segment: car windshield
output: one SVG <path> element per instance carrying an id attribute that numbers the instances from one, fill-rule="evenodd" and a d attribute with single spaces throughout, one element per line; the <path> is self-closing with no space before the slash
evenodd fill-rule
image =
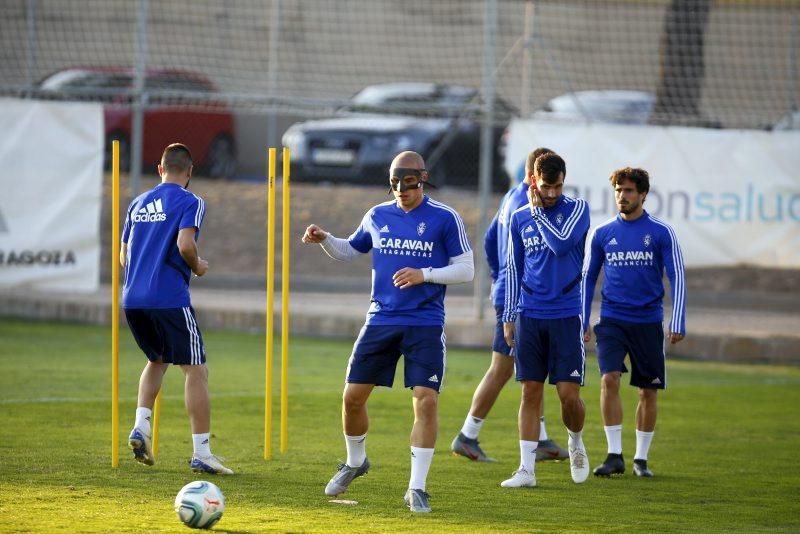
<path id="1" fill-rule="evenodd" d="M 128 88 L 131 83 L 131 77 L 128 75 L 116 73 L 95 72 L 78 70 L 69 70 L 57 73 L 47 78 L 40 83 L 40 88 L 46 90 L 58 91 L 104 89 L 121 89 Z"/>
<path id="2" fill-rule="evenodd" d="M 55 93 L 80 97 L 86 97 L 106 101 L 110 101 L 115 97 L 126 93 L 131 87 L 132 79 L 129 74 L 114 72 L 91 71 L 76 69 L 71 69 L 58 72 L 44 79 L 38 84 L 39 88 L 45 94 Z"/>
<path id="3" fill-rule="evenodd" d="M 359 92 L 351 99 L 351 103 L 340 109 L 347 111 L 378 113 L 398 113 L 419 116 L 444 117 L 466 116 L 474 119 L 479 114 L 482 100 L 475 89 L 454 85 L 441 85 L 426 83 L 409 83 L 405 84 L 390 84 L 370 86 Z M 510 105 L 498 98 L 496 102 L 495 113 L 503 117 L 509 117 L 517 113 Z"/>

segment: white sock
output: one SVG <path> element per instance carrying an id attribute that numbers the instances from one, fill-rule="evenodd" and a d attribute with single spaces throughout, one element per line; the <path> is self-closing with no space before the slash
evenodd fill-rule
<path id="1" fill-rule="evenodd" d="M 465 437 L 472 439 L 477 439 L 477 437 L 484 421 L 485 420 L 469 415 L 466 418 L 462 427 L 461 432 Z"/>
<path id="2" fill-rule="evenodd" d="M 194 449 L 194 457 L 200 458 L 209 456 L 211 455 L 210 446 L 210 433 L 204 433 L 200 434 L 192 434 L 193 445 Z"/>
<path id="3" fill-rule="evenodd" d="M 411 446 L 411 474 L 409 482 L 409 489 L 419 489 L 425 491 L 426 487 L 426 480 L 432 460 L 434 452 L 434 448 L 422 448 Z"/>
<path id="4" fill-rule="evenodd" d="M 539 441 L 547 441 L 548 439 L 548 435 L 546 429 L 544 417 L 543 415 L 541 418 L 540 416 L 540 432 Z"/>
<path id="5" fill-rule="evenodd" d="M 347 454 L 346 464 L 351 467 L 360 467 L 364 462 L 366 458 L 365 444 L 366 434 L 358 436 L 351 436 L 345 435 Z"/>
<path id="6" fill-rule="evenodd" d="M 622 441 L 621 437 L 622 431 L 622 425 L 612 425 L 610 426 L 604 426 L 606 436 L 608 445 L 608 454 L 622 454 Z"/>
<path id="7" fill-rule="evenodd" d="M 582 431 L 574 432 L 568 430 L 568 447 L 570 451 L 578 447 L 585 448 L 583 444 L 582 437 Z"/>
<path id="8" fill-rule="evenodd" d="M 135 422 L 134 427 L 139 429 L 146 434 L 149 435 L 151 434 L 151 426 L 152 410 L 148 408 L 144 407 L 137 407 L 136 411 Z"/>
<path id="9" fill-rule="evenodd" d="M 636 450 L 634 458 L 635 459 L 647 460 L 650 445 L 654 435 L 654 432 L 644 432 L 637 429 L 636 432 Z"/>
<path id="10" fill-rule="evenodd" d="M 536 451 L 539 441 L 533 441 L 519 440 L 520 453 L 521 459 L 520 468 L 533 475 L 536 456 Z"/>

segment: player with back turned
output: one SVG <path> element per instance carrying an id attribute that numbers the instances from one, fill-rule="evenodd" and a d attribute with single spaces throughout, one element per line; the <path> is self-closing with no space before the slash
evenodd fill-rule
<path id="1" fill-rule="evenodd" d="M 633 462 L 634 473 L 642 478 L 654 476 L 647 464 L 649 447 L 654 434 L 657 412 L 657 391 L 666 387 L 663 319 L 664 271 L 671 282 L 673 307 L 669 330 L 669 343 L 677 343 L 685 337 L 685 285 L 682 253 L 674 231 L 668 224 L 652 216 L 643 208 L 650 186 L 649 174 L 643 169 L 626 167 L 613 172 L 610 177 L 619 213 L 616 217 L 598 226 L 592 233 L 585 268 L 583 294 L 584 341 L 589 342 L 591 336 L 590 321 L 592 299 L 600 270 L 604 270 L 600 318 L 594 328 L 601 379 L 601 408 L 608 447 L 607 459 L 593 471 L 596 476 L 607 476 L 624 473 L 625 465 L 622 453 L 622 430 L 623 410 L 619 393 L 621 374 L 628 371 L 623 361 L 628 353 L 632 370 L 629 384 L 639 388 L 639 399 L 636 411 L 636 449 Z"/>
<path id="2" fill-rule="evenodd" d="M 127 211 L 120 250 L 120 261 L 125 270 L 123 305 L 128 324 L 135 340 L 149 360 L 140 376 L 135 423 L 129 437 L 129 444 L 136 460 L 146 465 L 154 465 L 151 441 L 151 419 L 153 406 L 166 372 L 171 365 L 179 365 L 185 376 L 185 404 L 190 422 L 194 452 L 189 464 L 192 471 L 216 474 L 234 474 L 210 451 L 210 407 L 205 348 L 190 301 L 189 284 L 192 275 L 201 276 L 208 271 L 208 262 L 199 256 L 196 242 L 205 216 L 205 202 L 187 189 L 193 170 L 191 153 L 185 145 L 174 143 L 164 150 L 158 169 L 162 182 L 133 200 Z"/>

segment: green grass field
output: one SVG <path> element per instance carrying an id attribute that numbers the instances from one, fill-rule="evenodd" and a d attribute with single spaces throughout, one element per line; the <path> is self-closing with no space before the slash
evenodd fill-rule
<path id="1" fill-rule="evenodd" d="M 263 461 L 264 336 L 227 332 L 206 332 L 212 399 L 213 448 L 237 474 L 226 478 L 211 478 L 224 492 L 228 508 L 215 530 L 233 532 L 311 532 L 416 531 L 420 532 L 555 531 L 736 531 L 800 531 L 800 471 L 795 457 L 800 440 L 800 368 L 743 366 L 675 361 L 668 363 L 669 389 L 660 396 L 660 414 L 649 462 L 657 477 L 641 480 L 631 474 L 634 434 L 635 388 L 624 388 L 626 416 L 622 434 L 629 473 L 613 479 L 591 479 L 579 486 L 571 482 L 568 463 L 537 464 L 538 488 L 513 490 L 498 487 L 519 463 L 516 418 L 520 387 L 512 383 L 503 393 L 480 434 L 483 446 L 501 462 L 480 465 L 449 454 L 449 443 L 461 426 L 473 392 L 488 363 L 488 351 L 449 350 L 447 384 L 440 400 L 440 436 L 428 482 L 433 514 L 410 514 L 401 501 L 409 476 L 408 434 L 412 418 L 409 392 L 399 387 L 376 390 L 370 402 L 371 422 L 367 451 L 373 466 L 368 476 L 358 479 L 343 497 L 359 501 L 353 506 L 330 503 L 322 489 L 345 454 L 340 424 L 340 394 L 351 343 L 297 338 L 292 339 L 290 385 L 290 446 L 287 455 L 278 453 L 278 389 L 276 384 L 274 460 Z M 126 448 L 120 451 L 120 468 L 111 469 L 110 329 L 91 326 L 1 320 L 0 325 L 0 532 L 153 532 L 186 531 L 171 508 L 175 494 L 187 482 L 200 478 L 187 469 L 192 444 L 182 399 L 182 373 L 170 370 L 165 383 L 158 461 L 151 469 L 135 463 Z M 121 332 L 121 425 L 118 443 L 122 449 L 134 416 L 136 385 L 144 359 L 125 328 Z M 604 460 L 606 447 L 599 411 L 596 361 L 590 358 L 584 397 L 587 401 L 585 436 L 592 467 Z M 564 445 L 567 437 L 559 418 L 555 390 L 547 388 L 546 413 L 550 435 Z"/>

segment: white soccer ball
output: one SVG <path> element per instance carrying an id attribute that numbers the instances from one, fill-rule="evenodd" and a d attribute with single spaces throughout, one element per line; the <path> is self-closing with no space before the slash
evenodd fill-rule
<path id="1" fill-rule="evenodd" d="M 187 526 L 193 528 L 208 529 L 217 523 L 222 516 L 225 508 L 224 497 L 221 491 L 215 484 L 205 481 L 194 481 L 184 486 L 178 493 L 175 500 L 175 510 L 180 520 Z"/>

